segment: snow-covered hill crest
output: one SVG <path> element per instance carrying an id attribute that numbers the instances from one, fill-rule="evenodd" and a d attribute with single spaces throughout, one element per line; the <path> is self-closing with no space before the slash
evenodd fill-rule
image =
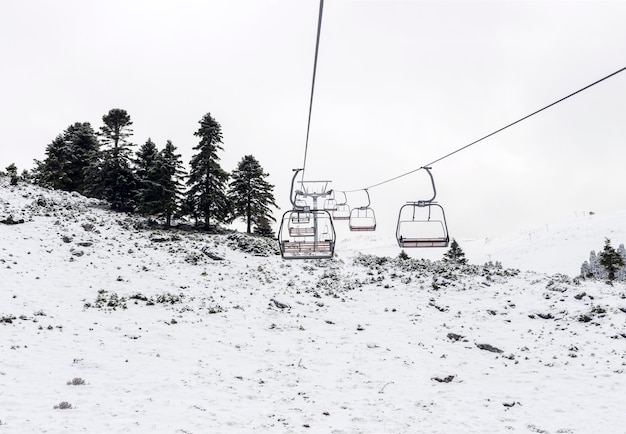
<path id="1" fill-rule="evenodd" d="M 626 290 L 623 283 L 614 284 L 490 265 L 453 265 L 426 259 L 406 259 L 345 250 L 329 261 L 281 261 L 273 241 L 233 233 L 214 235 L 194 231 L 151 229 L 142 218 L 109 212 L 103 203 L 74 194 L 45 190 L 29 185 L 10 186 L 0 177 L 0 220 L 13 220 L 0 229 L 0 432 L 302 432 L 364 433 L 377 432 L 545 432 L 622 432 L 626 359 Z M 470 263 L 479 251 L 468 245 Z"/>

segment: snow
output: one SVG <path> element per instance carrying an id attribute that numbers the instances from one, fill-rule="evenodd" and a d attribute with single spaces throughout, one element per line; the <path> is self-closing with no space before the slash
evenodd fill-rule
<path id="1" fill-rule="evenodd" d="M 105 205 L 79 195 L 45 190 L 29 185 L 9 186 L 7 178 L 0 178 L 0 220 L 24 218 L 24 224 L 0 225 L 0 433 L 137 432 L 194 433 L 218 432 L 345 433 L 496 433 L 509 432 L 566 433 L 625 432 L 623 419 L 626 357 L 626 284 L 576 279 L 581 264 L 610 237 L 616 247 L 626 239 L 625 213 L 586 216 L 497 239 L 458 240 L 472 265 L 457 268 L 439 262 L 443 249 L 410 254 L 415 258 L 401 261 L 394 243 L 376 235 L 340 233 L 336 258 L 329 261 L 284 261 L 275 255 L 276 246 L 256 239 L 250 252 L 240 250 L 253 242 L 240 235 L 210 235 L 191 231 L 147 229 L 140 218 L 108 211 Z M 501 261 L 503 268 L 482 266 L 488 261 Z"/>

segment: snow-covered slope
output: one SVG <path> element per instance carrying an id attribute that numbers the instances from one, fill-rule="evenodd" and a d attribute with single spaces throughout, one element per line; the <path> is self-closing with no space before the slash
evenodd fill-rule
<path id="1" fill-rule="evenodd" d="M 589 255 L 592 250 L 598 252 L 602 250 L 605 238 L 609 238 L 615 248 L 626 242 L 626 211 L 607 214 L 582 215 L 567 221 L 548 224 L 542 227 L 509 234 L 501 237 L 472 239 L 468 238 L 456 238 L 470 262 L 477 264 L 499 261 L 506 267 L 552 274 L 559 273 L 574 277 L 579 275 L 582 263 L 589 259 Z M 337 223 L 339 239 L 337 250 L 340 256 L 344 254 L 352 255 L 359 251 L 379 255 L 396 256 L 400 251 L 392 235 L 383 236 L 376 233 L 364 235 L 360 233 L 352 234 Z M 445 249 L 405 249 L 411 257 L 435 260 L 442 259 Z"/>
<path id="2" fill-rule="evenodd" d="M 139 218 L 112 213 L 95 201 L 73 194 L 49 191 L 26 185 L 11 187 L 0 177 L 0 220 L 25 221 L 18 224 L 0 224 L 0 433 L 129 432 L 200 433 L 212 432 L 453 433 L 549 432 L 554 433 L 624 432 L 623 418 L 626 358 L 626 287 L 582 280 L 555 273 L 569 271 L 559 258 L 578 256 L 575 271 L 593 249 L 601 249 L 604 237 L 616 235 L 613 243 L 621 243 L 616 222 L 624 219 L 595 216 L 521 237 L 488 241 L 458 240 L 473 265 L 453 268 L 429 259 L 400 260 L 388 240 L 354 238 L 338 242 L 338 257 L 330 261 L 281 261 L 274 244 L 236 234 L 210 235 L 188 231 L 149 230 Z M 481 266 L 489 260 L 502 262 L 506 268 Z M 591 247 L 581 241 L 598 235 Z"/>

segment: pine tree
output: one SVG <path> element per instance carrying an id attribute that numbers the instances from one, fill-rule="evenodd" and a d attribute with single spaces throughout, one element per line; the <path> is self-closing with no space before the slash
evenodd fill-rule
<path id="1" fill-rule="evenodd" d="M 7 174 L 10 178 L 10 185 L 17 185 L 19 180 L 17 172 L 18 172 L 17 166 L 13 163 L 12 163 L 4 169 L 7 171 Z"/>
<path id="2" fill-rule="evenodd" d="M 222 134 L 220 124 L 211 117 L 209 112 L 199 122 L 201 127 L 193 134 L 201 139 L 199 144 L 192 149 L 199 152 L 193 156 L 190 162 L 190 173 L 187 182 L 189 188 L 186 203 L 188 207 L 194 207 L 189 212 L 203 218 L 205 227 L 209 228 L 212 218 L 218 223 L 227 221 L 232 208 L 225 191 L 229 174 L 220 167 L 217 152 L 222 149 Z"/>
<path id="3" fill-rule="evenodd" d="M 71 152 L 67 144 L 62 135 L 58 135 L 45 149 L 46 158 L 41 162 L 37 162 L 37 183 L 50 188 L 61 190 L 70 191 L 71 183 L 71 179 L 66 171 L 66 167 L 70 159 Z"/>
<path id="4" fill-rule="evenodd" d="M 588 262 L 586 261 L 582 264 L 581 269 L 581 275 L 585 278 L 592 278 L 599 279 L 606 278 L 607 276 L 606 270 L 600 265 L 598 256 L 597 256 L 596 252 L 592 250 L 590 253 L 590 258 Z"/>
<path id="5" fill-rule="evenodd" d="M 123 211 L 134 211 L 136 203 L 138 184 L 131 162 L 132 144 L 127 140 L 132 134 L 132 122 L 127 112 L 121 109 L 111 109 L 102 119 L 104 124 L 100 129 L 100 135 L 104 149 L 101 160 L 93 164 L 90 168 L 89 186 L 91 194 L 109 201 L 112 209 Z"/>
<path id="6" fill-rule="evenodd" d="M 154 166 L 159 153 L 158 149 L 152 140 L 149 137 L 146 142 L 141 146 L 137 152 L 135 160 L 135 172 L 141 185 L 146 178 L 147 178 L 150 171 Z"/>
<path id="7" fill-rule="evenodd" d="M 76 191 L 82 194 L 86 193 L 87 187 L 86 171 L 89 165 L 98 160 L 100 152 L 100 145 L 97 139 L 96 133 L 88 122 L 77 122 L 67 128 L 64 134 L 65 140 L 69 143 L 72 154 L 70 160 L 70 164 L 68 165 L 67 172 L 72 181 L 71 191 Z"/>
<path id="8" fill-rule="evenodd" d="M 608 279 L 611 281 L 615 279 L 615 274 L 619 268 L 624 266 L 624 260 L 616 250 L 612 247 L 610 243 L 610 239 L 605 238 L 605 245 L 603 251 L 599 254 L 600 264 L 605 268 L 608 273 Z"/>
<path id="9" fill-rule="evenodd" d="M 584 278 L 592 278 L 594 277 L 590 262 L 586 261 L 585 260 L 581 266 L 581 270 L 580 275 Z M 592 250 L 592 254 L 595 254 L 594 250 L 593 252 Z"/>
<path id="10" fill-rule="evenodd" d="M 271 214 L 270 206 L 277 207 L 273 195 L 273 185 L 269 184 L 265 179 L 269 174 L 263 172 L 262 167 L 253 155 L 247 155 L 239 162 L 238 166 L 233 172 L 231 176 L 232 180 L 229 185 L 228 197 L 233 202 L 233 214 L 234 218 L 241 217 L 246 223 L 247 233 L 251 233 L 253 225 L 258 226 L 262 223 L 262 219 L 266 221 L 276 221 Z"/>
<path id="11" fill-rule="evenodd" d="M 49 187 L 66 191 L 76 191 L 84 195 L 87 190 L 87 167 L 98 158 L 99 146 L 95 133 L 88 122 L 82 123 L 78 122 L 68 127 L 61 135 L 55 138 L 46 148 L 46 158 L 41 162 L 36 162 L 37 167 L 36 174 L 36 182 Z"/>
<path id="12" fill-rule="evenodd" d="M 21 180 L 30 183 L 32 183 L 34 179 L 32 170 L 30 171 L 26 169 L 24 169 L 20 175 Z"/>
<path id="13" fill-rule="evenodd" d="M 164 149 L 159 153 L 150 139 L 140 150 L 136 163 L 137 173 L 141 183 L 138 210 L 142 213 L 161 216 L 165 219 L 165 226 L 170 228 L 172 216 L 180 211 L 183 184 L 182 180 L 185 174 L 180 155 L 175 153 L 176 149 L 169 139 Z"/>
<path id="14" fill-rule="evenodd" d="M 157 167 L 159 156 L 159 152 L 156 146 L 149 137 L 148 140 L 141 146 L 137 152 L 135 160 L 135 175 L 138 183 L 137 206 L 137 211 L 144 214 L 150 215 L 157 214 L 159 210 L 159 202 L 162 196 L 163 187 L 159 184 L 160 178 Z"/>
<path id="15" fill-rule="evenodd" d="M 121 211 L 132 212 L 135 210 L 138 190 L 138 183 L 129 159 L 125 159 L 115 158 L 109 149 L 103 152 L 103 158 L 98 167 L 96 181 L 98 185 L 99 197 L 108 201 L 111 205 L 111 209 Z"/>
<path id="16" fill-rule="evenodd" d="M 444 261 L 465 265 L 463 264 L 467 264 L 467 259 L 465 258 L 465 254 L 455 239 L 452 239 L 449 250 L 444 254 Z"/>
<path id="17" fill-rule="evenodd" d="M 103 145 L 107 146 L 112 149 L 114 155 L 122 154 L 128 157 L 130 156 L 132 143 L 131 145 L 127 139 L 132 135 L 133 131 L 130 127 L 134 124 L 126 110 L 116 108 L 110 110 L 107 114 L 103 116 L 102 120 L 104 124 L 100 129 L 100 134 Z"/>
<path id="18" fill-rule="evenodd" d="M 160 154 L 159 163 L 161 166 L 160 172 L 162 176 L 160 182 L 164 190 L 162 199 L 163 211 L 167 227 L 171 226 L 171 218 L 179 213 L 182 207 L 183 187 L 183 180 L 186 175 L 181 158 L 181 155 L 176 153 L 176 148 L 169 139 Z"/>
<path id="19" fill-rule="evenodd" d="M 253 230 L 253 233 L 260 236 L 270 238 L 275 238 L 275 234 L 270 222 L 266 217 L 260 217 Z"/>
<path id="20" fill-rule="evenodd" d="M 187 216 L 194 220 L 194 226 L 198 226 L 200 217 L 198 213 L 198 206 L 197 202 L 196 197 L 187 193 L 182 199 L 179 212 L 181 216 Z"/>
<path id="21" fill-rule="evenodd" d="M 625 264 L 618 269 L 615 275 L 615 279 L 617 280 L 624 281 L 626 280 L 626 249 L 623 243 L 618 246 L 617 252 L 620 257 L 621 257 Z"/>

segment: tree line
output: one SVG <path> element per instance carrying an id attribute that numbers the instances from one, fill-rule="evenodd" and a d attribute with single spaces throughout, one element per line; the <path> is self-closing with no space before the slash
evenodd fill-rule
<path id="1" fill-rule="evenodd" d="M 626 280 L 626 249 L 623 244 L 619 244 L 618 250 L 613 247 L 609 238 L 605 238 L 605 244 L 603 250 L 596 255 L 595 251 L 591 251 L 589 261 L 585 261 L 581 267 L 581 276 L 585 278 L 594 279 L 608 279 L 608 283 L 614 280 L 618 280 L 622 281 Z"/>
<path id="2" fill-rule="evenodd" d="M 113 210 L 147 215 L 162 218 L 166 227 L 170 227 L 173 218 L 191 218 L 195 225 L 210 229 L 224 223 L 231 223 L 239 218 L 245 222 L 247 232 L 270 237 L 274 236 L 270 223 L 276 219 L 272 216 L 272 208 L 277 208 L 273 194 L 273 186 L 265 179 L 268 175 L 254 156 L 245 155 L 230 174 L 220 166 L 219 151 L 222 151 L 223 138 L 220 124 L 208 112 L 199 122 L 200 126 L 194 134 L 200 142 L 192 148 L 195 152 L 189 163 L 190 169 L 187 173 L 175 146 L 169 139 L 161 151 L 150 138 L 135 151 L 130 139 L 133 133 L 131 117 L 126 110 L 114 108 L 102 117 L 103 124 L 97 133 L 88 122 L 77 122 L 67 128 L 46 147 L 44 160 L 35 160 L 35 167 L 29 176 L 35 184 L 66 191 L 75 191 L 86 196 L 106 200 Z M 12 182 L 17 180 L 15 165 L 10 165 L 7 170 Z"/>

